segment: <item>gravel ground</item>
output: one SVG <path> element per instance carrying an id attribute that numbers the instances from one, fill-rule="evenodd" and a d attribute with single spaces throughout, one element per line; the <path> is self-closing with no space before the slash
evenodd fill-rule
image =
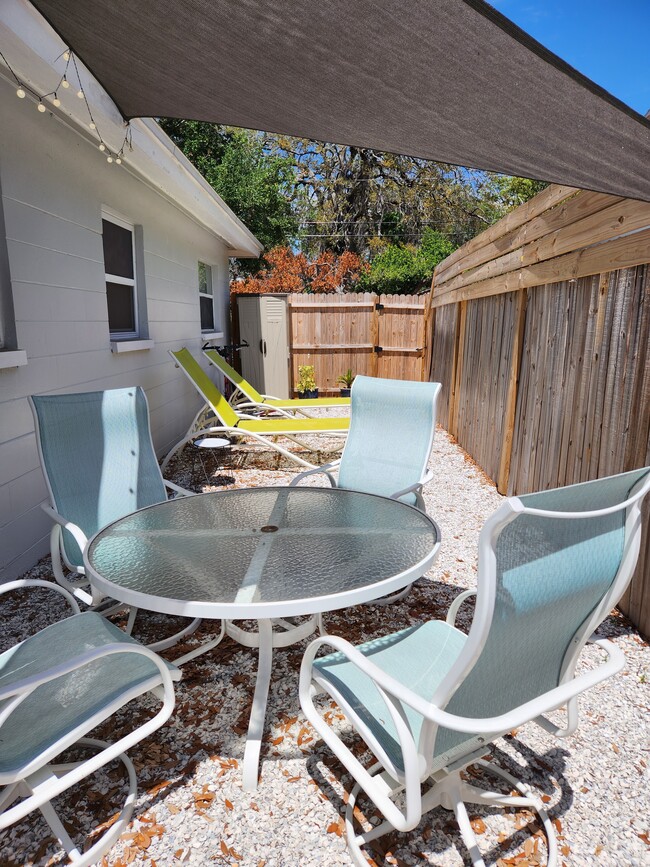
<path id="1" fill-rule="evenodd" d="M 340 817 L 350 780 L 301 715 L 297 692 L 297 673 L 306 642 L 276 651 L 258 792 L 242 792 L 240 763 L 256 671 L 256 653 L 226 639 L 217 649 L 185 667 L 173 716 L 161 730 L 129 752 L 138 769 L 139 793 L 134 823 L 103 864 L 121 867 L 126 864 L 167 865 L 229 864 L 244 867 L 311 867 L 315 865 L 351 865 Z M 628 657 L 626 671 L 595 689 L 581 703 L 582 723 L 575 735 L 562 742 L 531 724 L 499 741 L 494 758 L 531 785 L 543 798 L 558 831 L 563 865 L 650 865 L 650 761 L 649 713 L 650 648 L 621 615 L 613 613 L 600 630 L 620 646 Z M 436 476 L 425 492 L 428 510 L 440 525 L 443 541 L 436 565 L 403 602 L 386 607 L 368 606 L 326 616 L 327 630 L 356 642 L 443 614 L 459 591 L 475 585 L 477 540 L 481 525 L 501 500 L 491 482 L 444 431 L 438 431 L 430 464 Z M 283 466 L 275 455 L 242 449 L 206 454 L 188 446 L 166 475 L 181 484 L 199 490 L 287 483 L 296 472 L 295 465 Z M 468 857 L 456 831 L 453 816 L 440 808 L 427 816 L 413 833 L 391 837 L 369 853 L 375 865 L 462 865 Z M 539 832 L 530 844 L 529 814 L 476 809 L 471 814 L 487 864 L 526 866 L 545 862 Z M 111 767 L 58 799 L 60 813 L 85 834 L 116 812 L 123 791 L 120 771 Z M 45 823 L 34 814 L 0 835 L 0 865 L 64 863 Z M 4 597 L 3 648 L 11 645 L 27 618 L 35 630 L 64 612 L 33 590 L 29 600 Z M 114 732 L 148 708 L 145 700 L 112 718 Z M 47 557 L 24 577 L 51 578 L 51 563 Z M 159 621 L 157 615 L 144 614 L 141 635 L 145 640 Z M 191 644 L 211 631 L 209 622 L 191 639 Z M 593 664 L 593 653 L 587 652 L 585 665 Z"/>

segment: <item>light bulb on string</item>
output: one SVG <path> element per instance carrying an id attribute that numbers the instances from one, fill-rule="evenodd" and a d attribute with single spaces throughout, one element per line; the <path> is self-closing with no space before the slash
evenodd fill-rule
<path id="1" fill-rule="evenodd" d="M 99 146 L 99 150 L 103 152 L 106 150 L 106 147 L 102 141 Z"/>
<path id="2" fill-rule="evenodd" d="M 89 124 L 89 128 L 92 130 L 94 130 L 96 129 L 96 125 L 92 120 Z"/>
<path id="3" fill-rule="evenodd" d="M 42 113 L 43 113 L 46 111 L 46 107 L 45 106 L 40 100 L 37 106 L 37 110 Z"/>
<path id="4" fill-rule="evenodd" d="M 122 163 L 122 159 L 118 156 L 115 161 L 116 163 L 116 164 L 120 165 Z"/>
<path id="5" fill-rule="evenodd" d="M 25 98 L 26 94 L 25 90 L 21 87 L 19 87 L 16 92 L 17 97 L 21 99 Z"/>
<path id="6" fill-rule="evenodd" d="M 83 99 L 84 97 L 84 93 L 82 89 L 79 89 L 77 93 L 77 97 L 80 99 Z"/>
<path id="7" fill-rule="evenodd" d="M 66 50 L 63 54 L 63 58 L 66 62 L 70 60 L 70 55 L 69 51 Z"/>
<path id="8" fill-rule="evenodd" d="M 107 158 L 107 162 L 109 163 L 113 163 L 113 157 L 109 155 Z"/>
<path id="9" fill-rule="evenodd" d="M 66 89 L 70 88 L 70 84 L 65 75 L 64 75 L 61 82 L 61 86 Z"/>
<path id="10" fill-rule="evenodd" d="M 55 107 L 59 107 L 61 104 L 60 100 L 57 95 L 56 92 L 53 97 L 52 102 Z"/>

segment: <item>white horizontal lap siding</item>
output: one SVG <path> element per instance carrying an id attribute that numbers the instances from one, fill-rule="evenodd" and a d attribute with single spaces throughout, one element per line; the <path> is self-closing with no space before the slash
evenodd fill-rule
<path id="1" fill-rule="evenodd" d="M 196 353 L 201 348 L 197 261 L 213 264 L 215 294 L 224 293 L 215 308 L 221 329 L 226 324 L 228 257 L 222 241 L 123 167 L 109 166 L 99 151 L 49 114 L 39 114 L 28 100 L 18 100 L 12 87 L 0 80 L 0 173 L 15 313 L 18 347 L 27 353 L 28 365 L 0 371 L 0 581 L 16 576 L 46 553 L 50 522 L 38 507 L 47 494 L 39 467 L 28 394 L 95 390 L 140 384 L 147 392 L 151 405 L 152 432 L 158 453 L 162 454 L 183 434 L 196 411 L 198 398 L 190 383 L 174 367 L 166 351 L 185 345 Z M 110 350 L 101 230 L 103 205 L 123 215 L 131 224 L 143 227 L 143 245 L 149 339 L 155 342 L 151 350 L 113 354 Z"/>

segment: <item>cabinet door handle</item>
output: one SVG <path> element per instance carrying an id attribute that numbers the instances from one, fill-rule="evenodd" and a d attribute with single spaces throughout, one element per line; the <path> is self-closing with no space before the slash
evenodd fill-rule
<path id="1" fill-rule="evenodd" d="M 267 354 L 267 349 L 266 340 L 264 339 L 260 339 L 260 347 L 259 345 L 260 351 L 265 358 Z"/>

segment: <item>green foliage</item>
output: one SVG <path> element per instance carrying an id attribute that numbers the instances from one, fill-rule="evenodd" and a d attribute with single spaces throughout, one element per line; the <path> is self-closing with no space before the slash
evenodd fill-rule
<path id="1" fill-rule="evenodd" d="M 355 375 L 350 367 L 346 372 L 337 378 L 337 384 L 339 384 L 345 388 L 350 388 L 355 378 Z"/>
<path id="2" fill-rule="evenodd" d="M 175 143 L 266 249 L 293 242 L 297 236 L 299 222 L 292 205 L 293 164 L 288 156 L 266 150 L 263 137 L 247 130 L 219 126 L 203 122 L 172 119 L 162 119 L 158 122 Z M 258 263 L 239 259 L 238 273 L 246 273 L 257 269 Z"/>
<path id="3" fill-rule="evenodd" d="M 316 389 L 315 370 L 313 365 L 299 365 L 298 370 L 298 380 L 296 390 L 300 393 L 311 391 Z"/>
<path id="4" fill-rule="evenodd" d="M 424 231 L 421 246 L 390 244 L 378 253 L 370 263 L 370 272 L 362 275 L 359 284 L 360 291 L 368 291 L 380 294 L 412 294 L 429 285 L 435 266 L 453 251 L 454 245 L 445 237 L 438 232 L 428 228 Z"/>
<path id="5" fill-rule="evenodd" d="M 486 175 L 484 181 L 480 187 L 481 212 L 490 224 L 496 222 L 512 210 L 532 198 L 548 186 L 547 182 L 540 181 L 524 178 L 499 175 Z"/>

